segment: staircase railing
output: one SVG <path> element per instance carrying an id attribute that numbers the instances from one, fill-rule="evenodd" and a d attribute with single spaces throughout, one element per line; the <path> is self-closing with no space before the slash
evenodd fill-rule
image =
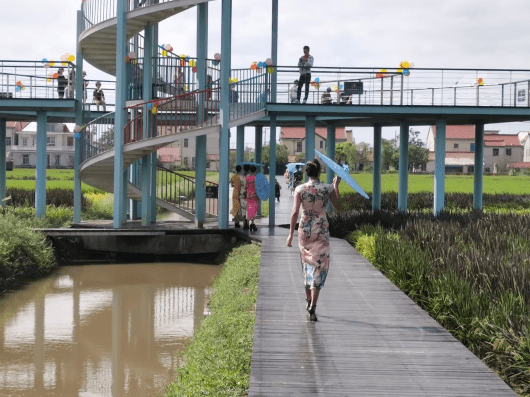
<path id="1" fill-rule="evenodd" d="M 165 201 L 175 205 L 190 212 L 194 213 L 196 208 L 195 192 L 196 186 L 195 177 L 172 171 L 158 164 L 157 169 L 157 197 Z M 206 198 L 206 213 L 210 215 L 218 215 L 218 201 L 216 195 L 214 194 Z M 206 181 L 206 190 L 215 192 L 218 191 L 218 184 L 210 181 Z"/>
<path id="2" fill-rule="evenodd" d="M 114 148 L 114 140 L 115 112 L 112 112 L 89 121 L 85 119 L 85 126 L 79 137 L 81 140 L 81 162 L 85 161 L 101 153 Z"/>

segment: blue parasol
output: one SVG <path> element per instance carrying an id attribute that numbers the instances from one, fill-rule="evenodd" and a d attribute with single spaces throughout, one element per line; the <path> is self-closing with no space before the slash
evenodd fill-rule
<path id="1" fill-rule="evenodd" d="M 351 187 L 365 198 L 369 199 L 369 197 L 353 178 L 350 175 L 344 168 L 317 150 L 315 151 L 319 156 L 324 163 L 337 175 L 345 182 Z"/>
<path id="2" fill-rule="evenodd" d="M 260 200 L 266 200 L 269 198 L 270 192 L 270 186 L 268 181 L 266 177 L 263 173 L 257 173 L 256 176 L 255 182 L 256 192 Z"/>
<path id="3" fill-rule="evenodd" d="M 297 165 L 300 165 L 302 168 L 305 164 L 306 163 L 299 162 L 297 163 L 290 163 L 286 164 L 286 167 L 290 174 L 294 172 Z"/>

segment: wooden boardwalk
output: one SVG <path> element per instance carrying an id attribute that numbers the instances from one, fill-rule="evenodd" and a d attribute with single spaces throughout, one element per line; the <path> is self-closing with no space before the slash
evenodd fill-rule
<path id="1" fill-rule="evenodd" d="M 496 396 L 514 396 L 518 395 L 474 355 L 394 285 L 344 240 L 332 239 L 330 272 L 317 304 L 318 322 L 309 322 L 306 307 L 296 235 L 293 249 L 285 246 L 288 229 L 280 227 L 270 228 L 265 225 L 267 220 L 263 219 L 256 235 L 262 242 L 262 251 L 249 396 Z M 292 204 L 288 191 L 284 187 L 277 213 L 276 224 L 287 224 Z"/>

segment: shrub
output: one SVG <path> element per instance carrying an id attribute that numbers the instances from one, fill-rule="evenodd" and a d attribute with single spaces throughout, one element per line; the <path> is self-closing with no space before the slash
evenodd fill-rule
<path id="1" fill-rule="evenodd" d="M 0 292 L 15 288 L 27 280 L 34 279 L 42 276 L 51 272 L 55 266 L 54 254 L 51 246 L 47 241 L 44 234 L 32 230 L 30 224 L 13 213 L 9 211 L 4 211 L 0 216 Z"/>

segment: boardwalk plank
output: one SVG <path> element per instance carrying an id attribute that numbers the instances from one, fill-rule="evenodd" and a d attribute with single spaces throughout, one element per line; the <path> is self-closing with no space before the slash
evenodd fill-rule
<path id="1" fill-rule="evenodd" d="M 331 264 L 326 286 L 322 289 L 317 307 L 318 323 L 308 321 L 296 235 L 293 249 L 285 246 L 288 229 L 279 227 L 267 227 L 265 218 L 254 235 L 262 241 L 262 256 L 260 270 L 249 396 L 491 396 L 513 396 L 517 395 L 502 380 L 448 332 L 393 284 L 344 240 L 331 239 Z M 288 224 L 292 197 L 288 195 L 281 201 L 276 224 Z"/>

